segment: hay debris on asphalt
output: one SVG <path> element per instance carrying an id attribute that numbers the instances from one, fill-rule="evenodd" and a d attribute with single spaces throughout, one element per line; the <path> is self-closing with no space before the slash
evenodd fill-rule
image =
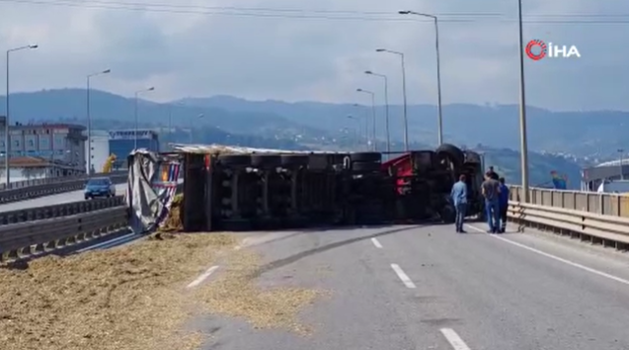
<path id="1" fill-rule="evenodd" d="M 23 271 L 0 269 L 0 342 L 2 350 L 147 350 L 195 349 L 200 345 L 199 334 L 181 334 L 182 324 L 190 315 L 188 301 L 181 292 L 182 287 L 212 263 L 221 250 L 233 247 L 237 242 L 233 237 L 217 234 L 198 234 L 194 235 L 177 235 L 176 239 L 158 240 L 147 240 L 128 246 L 110 250 L 90 252 L 64 258 L 46 257 L 32 261 L 29 268 Z"/>
<path id="2" fill-rule="evenodd" d="M 269 288 L 262 288 L 256 285 L 256 278 L 260 270 L 260 257 L 251 250 L 241 250 L 230 255 L 226 267 L 215 281 L 201 288 L 197 292 L 201 300 L 208 308 L 210 312 L 232 317 L 245 319 L 256 328 L 263 329 L 284 329 L 304 335 L 311 333 L 312 329 L 298 320 L 298 314 L 305 307 L 312 304 L 319 296 L 326 295 L 326 291 L 288 286 L 284 286 Z"/>
<path id="3" fill-rule="evenodd" d="M 181 211 L 183 204 L 183 194 L 177 194 L 173 199 L 168 215 L 160 231 L 166 232 L 170 232 L 179 231 L 183 230 L 183 225 L 181 215 Z"/>

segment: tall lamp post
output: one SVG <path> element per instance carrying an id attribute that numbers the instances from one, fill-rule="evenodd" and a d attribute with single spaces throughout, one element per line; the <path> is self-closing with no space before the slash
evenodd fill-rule
<path id="1" fill-rule="evenodd" d="M 365 146 L 367 151 L 369 151 L 371 142 L 370 138 L 369 125 L 369 114 L 367 110 L 365 110 L 364 121 L 365 142 Z M 358 104 L 354 104 L 353 106 L 360 109 L 362 106 Z"/>
<path id="2" fill-rule="evenodd" d="M 152 87 L 145 89 L 136 91 L 135 93 L 134 106 L 135 128 L 134 137 L 134 150 L 137 150 L 138 133 L 139 129 L 138 128 L 138 95 L 141 93 L 146 92 L 153 91 L 156 89 L 153 87 Z"/>
<path id="3" fill-rule="evenodd" d="M 6 104 L 5 127 L 5 161 L 6 183 L 6 188 L 9 188 L 10 184 L 10 170 L 9 166 L 10 160 L 10 139 L 9 135 L 10 113 L 10 80 L 9 76 L 10 70 L 10 55 L 12 52 L 24 50 L 29 49 L 37 49 L 38 45 L 29 45 L 13 48 L 6 51 Z"/>
<path id="4" fill-rule="evenodd" d="M 191 145 L 193 141 L 193 124 L 195 119 L 191 119 L 190 122 L 190 128 L 189 141 Z M 199 114 L 197 117 L 197 119 L 201 119 L 204 118 L 204 114 Z"/>
<path id="5" fill-rule="evenodd" d="M 375 93 L 373 92 L 359 88 L 355 91 L 368 94 L 371 96 L 372 108 L 372 131 L 371 135 L 372 143 L 372 147 L 373 151 L 377 151 L 376 130 L 376 118 L 375 97 Z"/>
<path id="6" fill-rule="evenodd" d="M 90 102 L 90 79 L 93 77 L 104 74 L 108 74 L 111 72 L 110 68 L 102 71 L 94 73 L 87 75 L 86 81 L 87 83 L 87 92 L 86 101 L 87 115 L 88 131 L 87 129 L 88 137 L 88 163 L 87 161 L 88 166 L 87 173 L 90 174 L 92 173 L 92 157 L 91 153 L 92 147 L 92 139 L 91 141 L 92 133 L 91 113 Z"/>
<path id="7" fill-rule="evenodd" d="M 357 117 L 351 116 L 353 115 L 348 115 L 347 118 L 356 122 L 357 123 L 356 134 L 359 146 L 361 143 L 361 133 L 360 131 L 362 127 L 361 126 L 361 120 Z"/>
<path id="8" fill-rule="evenodd" d="M 403 93 L 403 103 L 404 131 L 404 135 L 405 151 L 409 151 L 408 123 L 407 108 L 407 100 L 406 83 L 405 60 L 405 55 L 401 52 L 384 49 L 377 49 L 376 52 L 383 52 L 393 54 L 400 56 L 401 60 L 402 75 Z"/>
<path id="9" fill-rule="evenodd" d="M 388 78 L 386 75 L 375 73 L 371 71 L 365 71 L 365 74 L 380 77 L 384 79 L 384 84 L 385 106 L 385 121 L 386 143 L 386 149 L 387 153 L 390 153 L 390 142 L 389 119 L 389 113 L 388 90 Z"/>
<path id="10" fill-rule="evenodd" d="M 529 177 L 528 154 L 527 128 L 526 121 L 526 110 L 525 87 L 524 62 L 524 46 L 523 31 L 522 8 L 522 0 L 518 0 L 518 12 L 519 34 L 519 54 L 520 58 L 519 62 L 520 78 L 520 114 L 519 118 L 520 124 L 521 162 L 522 184 L 522 188 L 524 193 L 524 197 L 523 199 L 525 203 L 529 203 Z"/>
<path id="11" fill-rule="evenodd" d="M 430 18 L 434 21 L 435 31 L 435 37 L 437 68 L 437 77 L 438 99 L 438 143 L 440 146 L 443 142 L 443 130 L 442 107 L 441 78 L 440 69 L 440 58 L 439 41 L 438 20 L 437 16 L 432 15 L 413 11 L 399 11 L 398 14 L 409 15 L 413 15 Z"/>

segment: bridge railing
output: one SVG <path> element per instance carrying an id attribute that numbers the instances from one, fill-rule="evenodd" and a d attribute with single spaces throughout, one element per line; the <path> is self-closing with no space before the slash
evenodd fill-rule
<path id="1" fill-rule="evenodd" d="M 529 188 L 529 203 L 524 203 L 524 192 L 520 186 L 510 186 L 510 198 L 509 219 L 522 227 L 529 226 L 545 230 L 591 242 L 626 250 L 629 246 L 629 195 L 534 188 Z"/>
<path id="2" fill-rule="evenodd" d="M 530 203 L 545 206 L 581 211 L 603 215 L 608 215 L 629 218 L 629 195 L 589 192 L 535 188 L 529 188 L 529 195 Z M 518 202 L 523 201 L 524 197 L 523 189 L 519 186 L 510 186 L 510 200 Z"/>

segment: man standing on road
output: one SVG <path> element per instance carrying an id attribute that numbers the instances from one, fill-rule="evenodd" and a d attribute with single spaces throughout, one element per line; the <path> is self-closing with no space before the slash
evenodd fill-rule
<path id="1" fill-rule="evenodd" d="M 505 184 L 505 180 L 504 176 L 499 178 L 500 185 L 499 202 L 500 214 L 500 218 L 501 226 L 499 232 L 502 233 L 506 232 L 507 218 L 509 195 L 509 188 Z"/>
<path id="2" fill-rule="evenodd" d="M 481 184 L 482 194 L 485 199 L 485 204 L 486 212 L 489 228 L 488 233 L 498 233 L 500 226 L 499 204 L 500 186 L 500 182 L 496 180 L 492 179 L 492 174 L 488 171 L 485 175 L 485 181 Z"/>
<path id="3" fill-rule="evenodd" d="M 456 213 L 455 221 L 456 231 L 458 233 L 466 233 L 463 229 L 464 220 L 466 215 L 467 199 L 467 188 L 466 179 L 465 175 L 460 175 L 459 181 L 454 184 L 451 191 L 451 198 L 452 198 Z"/>
<path id="4" fill-rule="evenodd" d="M 492 166 L 490 166 L 488 172 L 489 173 L 491 178 L 495 180 L 499 180 L 499 175 L 494 171 L 494 167 Z"/>

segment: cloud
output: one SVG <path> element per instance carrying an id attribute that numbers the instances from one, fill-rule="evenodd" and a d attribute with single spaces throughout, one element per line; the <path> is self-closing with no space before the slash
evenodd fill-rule
<path id="1" fill-rule="evenodd" d="M 11 84 L 13 90 L 32 90 L 83 86 L 87 74 L 107 68 L 112 68 L 112 74 L 94 80 L 93 87 L 129 96 L 135 91 L 151 85 L 157 88 L 145 98 L 163 101 L 184 97 L 229 94 L 255 99 L 316 100 L 339 102 L 363 101 L 367 97 L 354 92 L 359 87 L 377 92 L 379 101 L 383 100 L 383 81 L 363 74 L 366 69 L 389 75 L 389 95 L 392 103 L 401 103 L 401 68 L 398 56 L 374 52 L 379 46 L 406 54 L 408 97 L 411 103 L 436 103 L 436 62 L 433 24 L 416 18 L 399 16 L 395 12 L 405 9 L 439 14 L 443 93 L 444 103 L 517 103 L 519 88 L 517 6 L 516 0 L 454 0 L 450 1 L 406 0 L 395 1 L 357 0 L 336 1 L 240 0 L 238 8 L 304 9 L 309 12 L 290 12 L 250 11 L 208 8 L 237 6 L 225 0 L 181 0 L 168 7 L 158 0 L 41 0 L 36 3 L 1 0 L 0 8 L 4 20 L 0 22 L 0 42 L 7 48 L 37 42 L 41 47 L 31 52 L 12 53 Z M 576 45 L 583 56 L 579 59 L 545 59 L 538 62 L 526 60 L 527 103 L 538 106 L 564 110 L 605 108 L 620 109 L 629 107 L 625 85 L 629 71 L 623 59 L 629 49 L 618 44 L 628 24 L 548 23 L 552 21 L 585 21 L 593 17 L 566 17 L 565 14 L 629 14 L 629 3 L 580 0 L 524 0 L 525 40 L 538 39 L 563 45 Z M 629 20 L 628 16 L 619 18 L 593 18 L 597 20 Z M 388 12 L 392 15 L 361 14 L 356 12 Z M 353 12 L 329 14 L 320 10 Z"/>

